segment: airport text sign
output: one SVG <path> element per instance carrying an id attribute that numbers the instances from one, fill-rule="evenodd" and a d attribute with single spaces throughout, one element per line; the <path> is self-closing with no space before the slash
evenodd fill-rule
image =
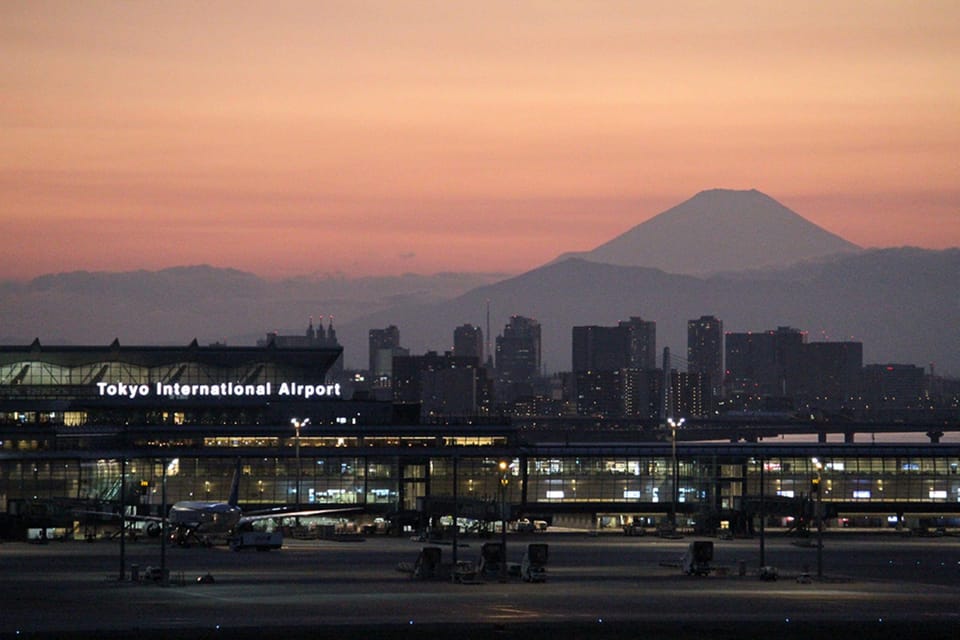
<path id="1" fill-rule="evenodd" d="M 341 397 L 341 387 L 340 383 L 328 384 L 306 384 L 294 382 L 247 384 L 229 382 L 210 384 L 157 383 L 149 384 L 112 383 L 98 382 L 96 386 L 100 396 L 132 399 L 148 397 L 158 397 L 180 399 L 200 397 L 229 398 L 247 397 L 256 398 L 295 398 L 304 399 Z"/>

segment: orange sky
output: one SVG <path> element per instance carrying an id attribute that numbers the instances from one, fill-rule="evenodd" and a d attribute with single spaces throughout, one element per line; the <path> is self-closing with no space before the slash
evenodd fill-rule
<path id="1" fill-rule="evenodd" d="M 350 276 L 407 272 L 528 270 L 566 251 L 590 249 L 701 190 L 716 187 L 761 189 L 808 219 L 862 246 L 960 246 L 960 2 L 950 1 L 796 2 L 615 2 L 285 1 L 48 2 L 0 2 L 0 279 L 19 279 L 55 271 L 151 269 L 201 263 L 240 268 L 266 276 L 337 272 Z"/>

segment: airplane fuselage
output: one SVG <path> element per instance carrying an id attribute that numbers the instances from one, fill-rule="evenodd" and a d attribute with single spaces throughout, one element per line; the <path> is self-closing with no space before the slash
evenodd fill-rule
<path id="1" fill-rule="evenodd" d="M 168 522 L 174 527 L 180 529 L 187 529 L 198 534 L 225 534 L 231 532 L 239 522 L 242 515 L 241 509 L 225 502 L 195 501 L 182 501 L 176 503 L 172 506 L 168 515 Z"/>

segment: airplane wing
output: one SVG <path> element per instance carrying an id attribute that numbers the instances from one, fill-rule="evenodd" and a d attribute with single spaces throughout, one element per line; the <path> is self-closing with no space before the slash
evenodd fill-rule
<path id="1" fill-rule="evenodd" d="M 73 515 L 89 515 L 120 520 L 121 514 L 117 512 L 109 511 L 77 510 L 72 510 Z M 128 514 L 123 516 L 124 519 L 132 521 L 162 522 L 164 518 L 160 516 L 144 515 L 134 515 Z"/>
<path id="2" fill-rule="evenodd" d="M 325 509 L 299 510 L 291 510 L 285 507 L 278 507 L 262 511 L 246 512 L 241 517 L 240 522 L 244 523 L 273 518 L 302 517 L 306 517 L 338 513 L 358 512 L 364 510 L 359 507 L 329 508 Z"/>

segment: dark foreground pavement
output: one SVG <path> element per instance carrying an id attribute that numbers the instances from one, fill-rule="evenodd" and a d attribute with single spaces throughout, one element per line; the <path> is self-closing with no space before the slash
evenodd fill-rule
<path id="1" fill-rule="evenodd" d="M 397 570 L 398 563 L 414 561 L 423 542 L 372 537 L 363 542 L 289 541 L 281 551 L 236 553 L 223 548 L 167 548 L 165 561 L 172 577 L 169 586 L 128 579 L 134 563 L 141 572 L 160 563 L 160 545 L 154 541 L 126 545 L 124 580 L 120 580 L 120 547 L 116 542 L 54 542 L 44 545 L 0 543 L 0 637 L 35 638 L 271 638 L 495 638 L 532 640 L 568 638 L 778 638 L 900 638 L 909 637 L 960 638 L 960 538 L 917 539 L 886 535 L 828 535 L 822 553 L 823 577 L 817 578 L 817 548 L 800 546 L 791 538 L 767 537 L 766 562 L 780 570 L 778 581 L 759 580 L 759 540 L 715 541 L 714 571 L 707 577 L 685 576 L 677 565 L 692 538 L 677 540 L 550 533 L 538 536 L 510 536 L 509 559 L 518 562 L 527 542 L 547 542 L 550 546 L 547 583 L 532 584 L 513 578 L 503 584 L 494 577 L 477 585 L 415 580 Z M 459 549 L 459 559 L 477 560 L 482 541 L 472 539 Z M 451 546 L 442 546 L 444 562 L 451 561 Z M 808 570 L 812 580 L 797 579 Z M 213 582 L 197 582 L 208 574 Z"/>

